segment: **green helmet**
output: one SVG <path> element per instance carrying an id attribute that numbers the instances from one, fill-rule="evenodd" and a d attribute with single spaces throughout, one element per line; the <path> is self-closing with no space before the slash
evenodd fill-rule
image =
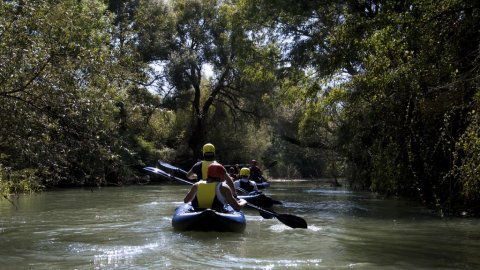
<path id="1" fill-rule="evenodd" d="M 245 167 L 241 169 L 240 172 L 240 177 L 244 176 L 248 177 L 250 174 L 250 169 Z"/>

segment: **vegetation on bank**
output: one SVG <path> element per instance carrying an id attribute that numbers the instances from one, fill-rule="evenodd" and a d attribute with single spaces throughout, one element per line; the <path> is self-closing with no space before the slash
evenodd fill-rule
<path id="1" fill-rule="evenodd" d="M 480 3 L 462 0 L 355 1 L 265 0 L 195 0 L 161 1 L 157 0 L 17 1 L 2 1 L 0 8 L 0 188 L 1 194 L 36 191 L 49 187 L 118 185 L 141 182 L 141 167 L 154 165 L 159 158 L 186 168 L 198 157 L 202 143 L 211 142 L 217 147 L 219 160 L 226 164 L 245 163 L 253 157 L 265 165 L 277 160 L 277 165 L 269 170 L 271 177 L 347 177 L 351 187 L 389 195 L 410 196 L 445 214 L 480 214 L 480 160 L 479 83 Z"/>

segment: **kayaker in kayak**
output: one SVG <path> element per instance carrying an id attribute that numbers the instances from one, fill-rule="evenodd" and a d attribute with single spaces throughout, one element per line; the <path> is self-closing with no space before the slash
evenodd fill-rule
<path id="1" fill-rule="evenodd" d="M 238 171 L 237 167 L 231 166 L 228 171 L 229 176 L 235 181 L 236 180 L 239 178 Z"/>
<path id="2" fill-rule="evenodd" d="M 212 143 L 208 143 L 203 146 L 202 151 L 202 160 L 195 163 L 190 170 L 186 173 L 187 178 L 194 180 L 205 180 L 207 175 L 207 169 L 209 165 L 215 162 L 215 147 Z M 227 184 L 233 192 L 233 195 L 236 196 L 235 187 L 234 189 L 233 179 L 225 172 L 223 180 L 225 180 Z"/>
<path id="3" fill-rule="evenodd" d="M 192 206 L 197 210 L 210 208 L 219 211 L 223 210 L 226 204 L 230 205 L 234 210 L 239 211 L 248 203 L 245 200 L 241 199 L 237 201 L 234 196 L 234 193 L 228 185 L 222 180 L 225 178 L 226 170 L 221 164 L 214 161 L 208 166 L 206 175 L 208 175 L 207 180 L 201 180 L 194 184 L 192 186 L 189 192 L 185 195 L 184 202 L 187 203 L 192 202 Z"/>
<path id="4" fill-rule="evenodd" d="M 246 191 L 249 193 L 253 191 L 254 191 L 258 192 L 258 188 L 255 182 L 248 179 L 250 175 L 250 169 L 245 167 L 240 170 L 240 179 L 235 181 L 234 183 L 235 187 L 235 189 L 242 189 Z"/>
<path id="5" fill-rule="evenodd" d="M 266 182 L 266 179 L 263 177 L 261 169 L 257 166 L 257 161 L 255 160 L 251 160 L 250 165 L 250 180 L 252 180 L 256 182 L 257 183 L 261 183 Z"/>

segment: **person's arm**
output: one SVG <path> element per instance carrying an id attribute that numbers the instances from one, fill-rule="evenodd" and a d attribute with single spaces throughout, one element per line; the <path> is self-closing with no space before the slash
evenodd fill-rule
<path id="1" fill-rule="evenodd" d="M 195 180 L 201 180 L 197 178 L 199 177 L 198 176 L 196 172 L 198 172 L 198 163 L 199 162 L 195 163 L 187 173 L 186 176 L 188 179 Z"/>
<path id="2" fill-rule="evenodd" d="M 259 168 L 258 167 L 258 172 L 259 178 L 261 181 L 262 182 L 266 182 L 266 179 L 263 175 L 263 173 L 261 169 Z"/>
<path id="3" fill-rule="evenodd" d="M 257 186 L 255 182 L 254 181 L 250 181 L 250 183 L 253 187 L 254 191 L 258 192 L 259 191 Z"/>
<path id="4" fill-rule="evenodd" d="M 237 211 L 241 210 L 247 203 L 248 202 L 243 199 L 241 199 L 237 201 L 233 196 L 231 189 L 227 186 L 222 184 L 220 189 L 227 202 L 231 207 Z"/>
<path id="5" fill-rule="evenodd" d="M 233 195 L 234 196 L 236 197 L 237 196 L 235 186 L 232 178 L 226 173 L 224 179 L 226 183 L 229 187 L 230 188 Z"/>
<path id="6" fill-rule="evenodd" d="M 195 198 L 198 188 L 197 189 L 197 184 L 194 184 L 186 195 L 184 199 L 184 203 L 187 203 L 193 201 L 194 197 Z"/>
<path id="7" fill-rule="evenodd" d="M 193 168 L 192 166 L 192 169 L 189 170 L 186 175 L 187 177 L 188 178 L 192 180 L 196 180 L 198 178 L 196 174 L 192 171 Z"/>

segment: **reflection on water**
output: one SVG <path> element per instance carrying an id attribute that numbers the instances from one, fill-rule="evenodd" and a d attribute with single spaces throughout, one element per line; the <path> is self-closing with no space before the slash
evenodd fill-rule
<path id="1" fill-rule="evenodd" d="M 309 225 L 308 229 L 291 229 L 275 219 L 265 221 L 255 210 L 246 210 L 247 228 L 243 234 L 204 232 L 177 232 L 172 230 L 171 219 L 175 207 L 179 205 L 188 187 L 177 185 L 107 188 L 92 190 L 65 190 L 20 197 L 17 209 L 4 199 L 0 201 L 0 269 L 212 269 L 286 269 L 480 269 L 480 234 L 479 219 L 439 219 L 417 205 L 403 200 L 385 200 L 368 193 L 362 193 L 324 187 L 315 182 L 298 182 L 275 182 L 265 192 L 284 203 L 274 209 L 278 212 L 292 214 L 305 218 Z"/>

